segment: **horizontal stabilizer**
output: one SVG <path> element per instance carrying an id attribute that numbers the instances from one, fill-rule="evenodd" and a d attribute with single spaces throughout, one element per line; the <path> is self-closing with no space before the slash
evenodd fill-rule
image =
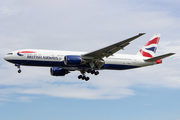
<path id="1" fill-rule="evenodd" d="M 170 53 L 166 54 L 159 56 L 148 59 L 144 60 L 148 62 L 152 62 L 157 60 L 165 58 L 175 54 L 176 53 Z"/>

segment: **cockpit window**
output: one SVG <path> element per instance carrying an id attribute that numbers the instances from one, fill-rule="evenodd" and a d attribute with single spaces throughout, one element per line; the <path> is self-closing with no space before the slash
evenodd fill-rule
<path id="1" fill-rule="evenodd" d="M 6 55 L 13 55 L 13 53 L 9 53 Z"/>

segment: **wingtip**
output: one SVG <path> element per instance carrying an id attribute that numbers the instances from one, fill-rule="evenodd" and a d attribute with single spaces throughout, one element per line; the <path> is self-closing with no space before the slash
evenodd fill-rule
<path id="1" fill-rule="evenodd" d="M 147 33 L 145 33 L 139 33 L 139 35 L 143 35 Z"/>
<path id="2" fill-rule="evenodd" d="M 168 53 L 169 56 L 171 56 L 177 53 Z"/>
<path id="3" fill-rule="evenodd" d="M 177 54 L 175 53 L 169 53 L 172 55 Z"/>

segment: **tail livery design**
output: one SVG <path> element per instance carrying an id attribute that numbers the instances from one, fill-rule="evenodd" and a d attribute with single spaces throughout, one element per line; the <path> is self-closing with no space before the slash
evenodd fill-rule
<path id="1" fill-rule="evenodd" d="M 138 55 L 145 57 L 153 58 L 156 52 L 157 47 L 160 39 L 160 34 L 156 34 L 147 42 L 149 43 L 146 43 L 143 47 L 137 54 Z"/>

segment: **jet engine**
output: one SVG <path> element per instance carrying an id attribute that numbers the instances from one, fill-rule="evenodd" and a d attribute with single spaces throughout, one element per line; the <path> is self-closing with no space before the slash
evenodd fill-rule
<path id="1" fill-rule="evenodd" d="M 83 63 L 83 58 L 82 60 L 81 56 L 72 55 L 68 55 L 64 57 L 64 64 L 67 65 L 72 66 L 81 65 L 82 61 Z"/>
<path id="2" fill-rule="evenodd" d="M 157 65 L 158 64 L 161 64 L 162 62 L 162 60 L 160 59 L 158 60 L 156 60 Z"/>
<path id="3" fill-rule="evenodd" d="M 52 67 L 51 69 L 50 67 L 50 72 L 52 76 L 64 76 L 69 73 L 69 71 L 58 67 Z"/>

